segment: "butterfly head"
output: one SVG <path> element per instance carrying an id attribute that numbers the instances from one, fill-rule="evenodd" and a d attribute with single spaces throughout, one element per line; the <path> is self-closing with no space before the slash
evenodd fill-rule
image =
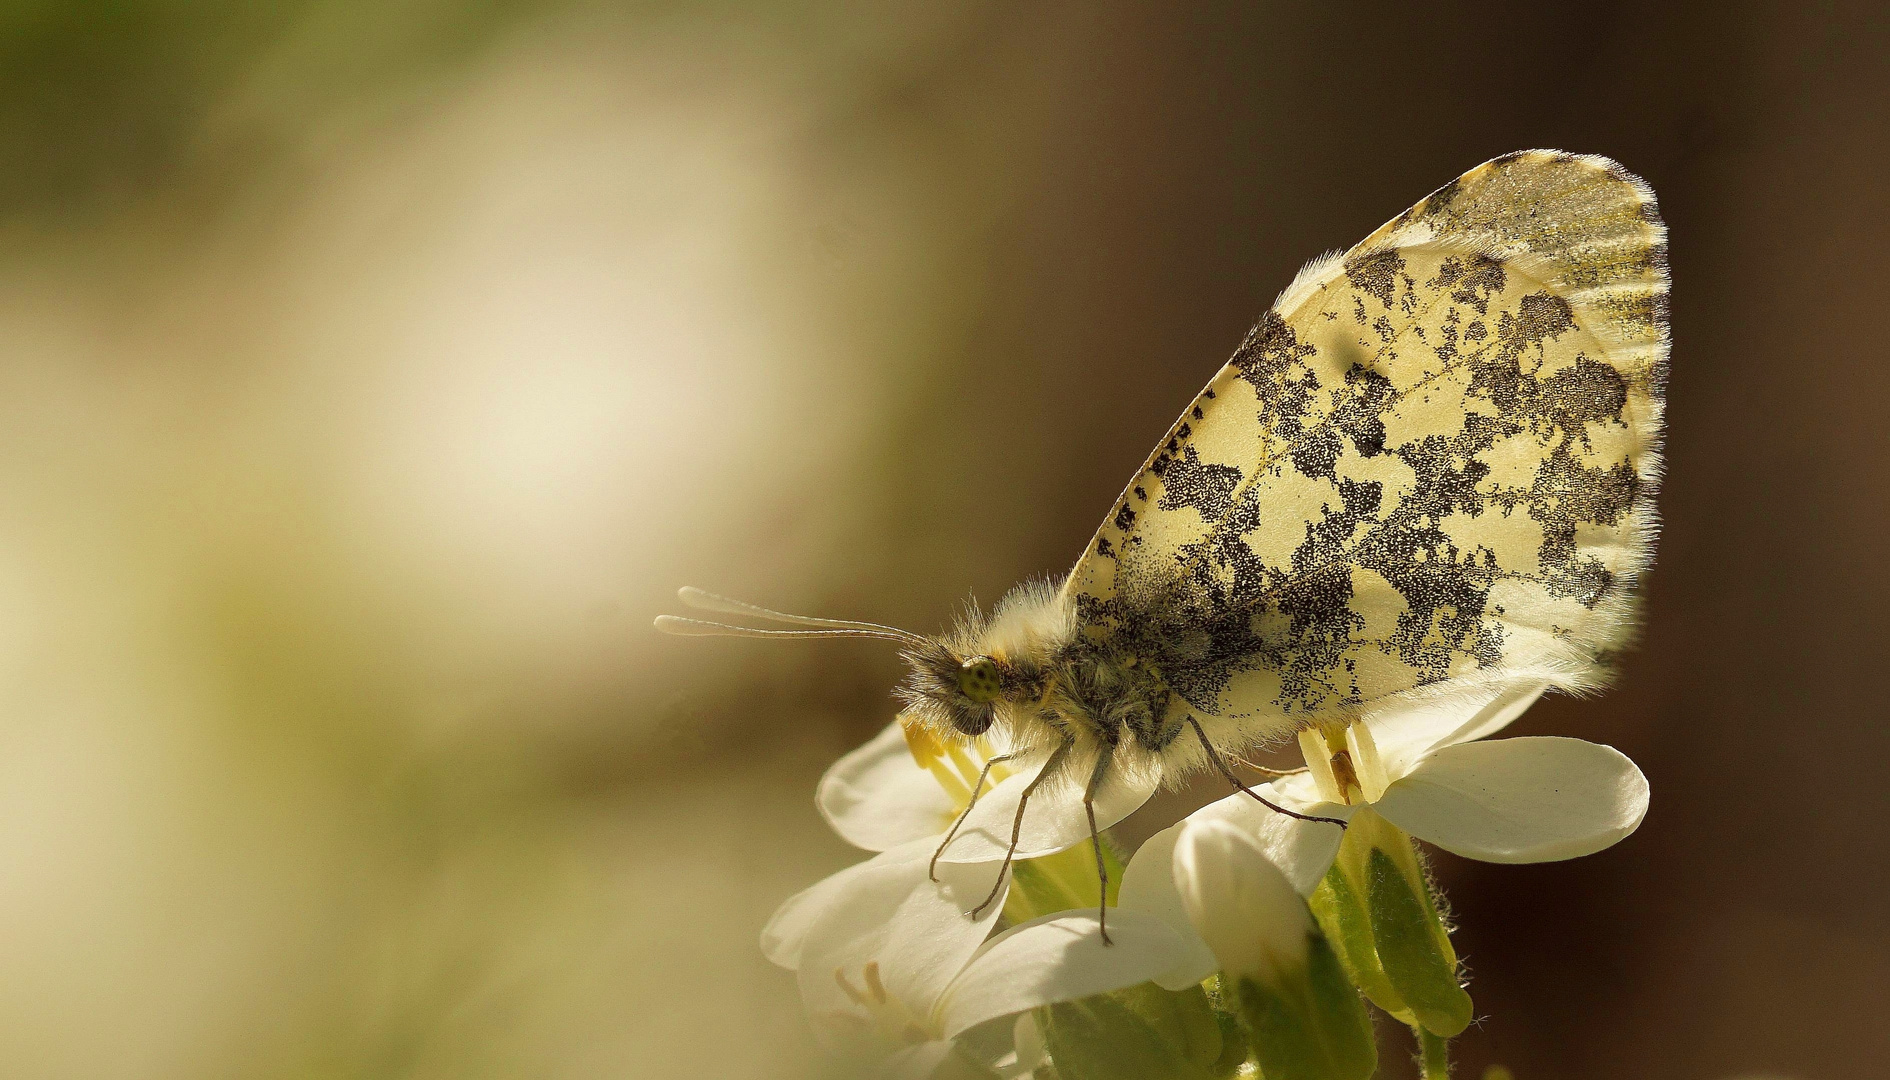
<path id="1" fill-rule="evenodd" d="M 664 615 L 655 620 L 659 630 L 685 636 L 732 636 L 762 638 L 863 638 L 883 640 L 899 645 L 912 670 L 898 691 L 908 716 L 942 734 L 977 739 L 1008 716 L 1014 718 L 1043 696 L 1048 662 L 1077 632 L 1073 609 L 1053 582 L 1036 582 L 1014 589 L 988 617 L 971 605 L 947 634 L 934 638 L 876 623 L 790 615 L 687 587 L 677 595 L 689 608 L 787 625 L 794 629 L 763 628 Z"/>
<path id="2" fill-rule="evenodd" d="M 913 670 L 899 691 L 908 713 L 938 729 L 947 729 L 970 739 L 986 733 L 997 720 L 999 712 L 1016 688 L 1016 673 L 992 655 L 968 654 L 946 641 L 929 640 L 923 645 L 906 650 L 905 656 Z"/>
<path id="3" fill-rule="evenodd" d="M 997 724 L 1018 724 L 1034 714 L 1033 706 L 1043 697 L 1050 671 L 1059 655 L 1076 637 L 1077 625 L 1073 609 L 1054 581 L 1030 582 L 1009 593 L 987 617 L 974 606 L 965 610 L 950 633 L 904 651 L 913 671 L 900 691 L 908 713 L 938 729 L 976 739 Z"/>

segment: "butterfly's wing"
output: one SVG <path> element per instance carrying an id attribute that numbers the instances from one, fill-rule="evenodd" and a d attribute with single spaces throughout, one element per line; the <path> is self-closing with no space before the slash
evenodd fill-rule
<path id="1" fill-rule="evenodd" d="M 1576 689 L 1602 681 L 1610 653 L 1631 633 L 1634 588 L 1651 555 L 1667 345 L 1666 237 L 1650 188 L 1607 159 L 1533 150 L 1492 160 L 1445 186 L 1347 252 L 1310 263 L 1171 431 L 1104 523 L 1066 584 L 1090 640 L 1146 658 L 1193 708 L 1258 734 L 1357 713 L 1379 698 L 1526 677 Z"/>

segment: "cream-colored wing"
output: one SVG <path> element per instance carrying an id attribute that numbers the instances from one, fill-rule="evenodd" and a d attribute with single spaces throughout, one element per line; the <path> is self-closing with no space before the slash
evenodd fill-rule
<path id="1" fill-rule="evenodd" d="M 1091 642 L 1147 659 L 1188 703 L 1210 716 L 1259 719 L 1250 732 L 1354 714 L 1373 700 L 1435 686 L 1529 676 L 1577 689 L 1604 680 L 1609 656 L 1631 632 L 1633 592 L 1651 556 L 1667 342 L 1666 238 L 1650 188 L 1607 159 L 1532 150 L 1496 159 L 1449 183 L 1348 252 L 1309 264 L 1178 423 L 1100 529 L 1066 584 Z"/>

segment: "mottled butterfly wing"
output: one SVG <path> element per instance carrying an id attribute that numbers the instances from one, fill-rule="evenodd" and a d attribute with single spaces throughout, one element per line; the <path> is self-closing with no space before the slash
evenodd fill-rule
<path id="1" fill-rule="evenodd" d="M 1249 734 L 1356 712 L 1374 700 L 1433 687 L 1530 677 L 1572 688 L 1595 684 L 1631 627 L 1632 592 L 1651 554 L 1667 337 L 1665 235 L 1649 187 L 1605 159 L 1534 150 L 1490 161 L 1442 188 L 1346 253 L 1309 264 L 1171 431 L 1099 531 L 1067 582 L 1089 638 L 1147 659 L 1188 703 L 1213 718 L 1246 719 Z"/>

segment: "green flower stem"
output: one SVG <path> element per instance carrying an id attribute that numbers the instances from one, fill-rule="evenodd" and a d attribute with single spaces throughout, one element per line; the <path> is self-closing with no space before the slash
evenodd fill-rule
<path id="1" fill-rule="evenodd" d="M 1419 1060 L 1422 1080 L 1449 1080 L 1448 1040 L 1442 1036 L 1436 1035 L 1420 1026 L 1414 1026 L 1420 1049 L 1420 1056 Z"/>

